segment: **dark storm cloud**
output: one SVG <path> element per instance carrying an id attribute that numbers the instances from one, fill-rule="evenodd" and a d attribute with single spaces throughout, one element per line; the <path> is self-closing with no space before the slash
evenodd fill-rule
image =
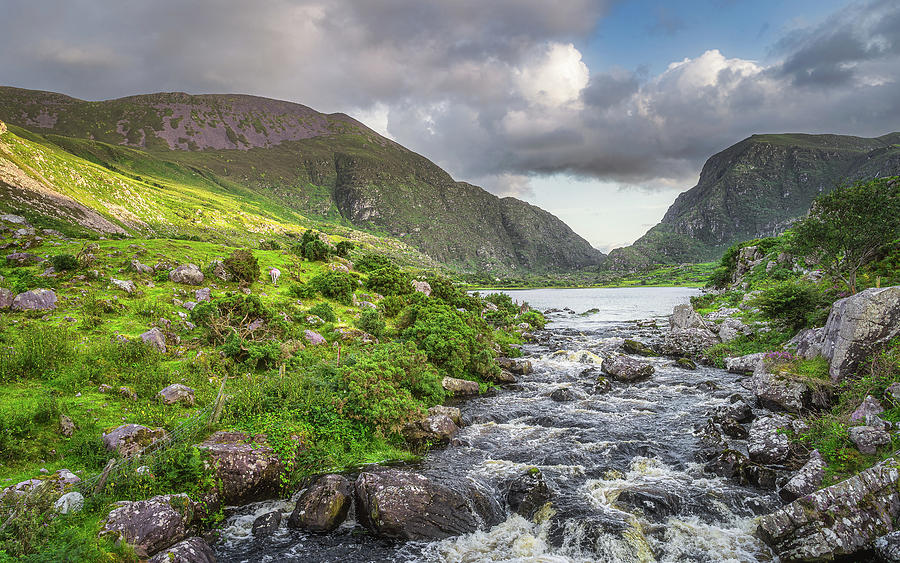
<path id="1" fill-rule="evenodd" d="M 853 4 L 817 27 L 793 30 L 774 45 L 768 63 L 734 59 L 740 53 L 696 52 L 654 77 L 639 69 L 588 69 L 576 46 L 586 43 L 613 0 L 573 0 L 561 3 L 542 0 L 449 0 L 435 3 L 418 0 L 271 0 L 263 3 L 232 0 L 129 2 L 0 0 L 7 25 L 0 37 L 0 82 L 17 86 L 59 91 L 87 99 L 102 99 L 153 91 L 242 92 L 296 101 L 323 111 L 343 111 L 381 122 L 397 141 L 435 160 L 458 178 L 484 182 L 486 187 L 509 193 L 526 193 L 529 175 L 558 172 L 615 181 L 661 185 L 693 181 L 705 157 L 753 133 L 795 131 L 874 135 L 900 129 L 900 3 L 882 0 Z M 668 29 L 677 32 L 681 14 L 665 13 Z"/>

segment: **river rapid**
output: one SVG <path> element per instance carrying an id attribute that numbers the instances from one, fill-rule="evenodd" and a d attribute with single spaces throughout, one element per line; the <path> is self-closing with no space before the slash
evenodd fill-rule
<path id="1" fill-rule="evenodd" d="M 624 288 L 620 289 L 560 289 L 507 291 L 514 298 L 548 313 L 549 326 L 522 350 L 535 370 L 500 391 L 460 403 L 464 424 L 454 445 L 431 452 L 413 469 L 447 485 L 467 481 L 502 503 L 508 481 L 537 466 L 554 492 L 552 509 L 540 512 L 533 523 L 513 513 L 491 529 L 437 542 L 390 543 L 371 537 L 351 518 L 333 534 L 317 535 L 282 527 L 270 537 L 255 539 L 249 531 L 255 517 L 277 509 L 289 514 L 294 504 L 289 501 L 264 502 L 230 510 L 216 553 L 220 561 L 367 562 L 371 561 L 424 562 L 536 561 L 545 562 L 743 561 L 776 561 L 766 546 L 753 536 L 754 518 L 781 505 L 773 493 L 741 486 L 703 471 L 696 458 L 699 432 L 715 409 L 725 405 L 736 392 L 752 403 L 752 394 L 740 385 L 742 377 L 701 365 L 695 372 L 676 368 L 670 358 L 649 358 L 656 371 L 651 379 L 633 384 L 613 383 L 611 391 L 601 392 L 595 387 L 601 358 L 618 350 L 624 338 L 636 338 L 646 343 L 660 338 L 673 307 L 688 300 L 697 290 L 682 288 Z M 552 400 L 550 394 L 565 387 L 567 396 L 565 401 Z M 745 448 L 738 440 L 732 447 Z"/>

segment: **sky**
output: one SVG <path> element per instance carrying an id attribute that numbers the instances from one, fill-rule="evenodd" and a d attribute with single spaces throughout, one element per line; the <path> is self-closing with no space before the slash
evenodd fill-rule
<path id="1" fill-rule="evenodd" d="M 501 196 L 515 196 L 548 209 L 601 251 L 630 244 L 660 219 L 678 194 L 696 184 L 705 159 L 752 134 L 780 132 L 832 133 L 877 136 L 900 129 L 900 8 L 898 0 L 489 0 L 153 0 L 0 0 L 5 27 L 0 37 L 0 84 L 61 92 L 93 101 L 149 92 L 244 93 L 298 102 L 324 112 L 344 112 L 434 161 L 459 180 L 471 182 Z"/>

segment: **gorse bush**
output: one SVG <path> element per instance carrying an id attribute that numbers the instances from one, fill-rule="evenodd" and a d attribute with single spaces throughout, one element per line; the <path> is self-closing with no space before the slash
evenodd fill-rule
<path id="1" fill-rule="evenodd" d="M 242 249 L 235 249 L 223 262 L 224 267 L 232 276 L 236 281 L 249 283 L 253 283 L 259 278 L 261 270 L 257 259 L 250 250 Z"/>
<path id="2" fill-rule="evenodd" d="M 394 264 L 387 257 L 372 253 L 367 253 L 356 260 L 354 266 L 356 270 L 366 273 L 379 269 L 394 266 Z"/>
<path id="3" fill-rule="evenodd" d="M 51 264 L 56 271 L 68 271 L 75 270 L 79 267 L 79 263 L 76 257 L 70 254 L 59 254 L 51 257 L 50 260 Z"/>
<path id="4" fill-rule="evenodd" d="M 344 258 L 348 258 L 350 255 L 350 253 L 355 247 L 354 243 L 345 240 L 337 243 L 335 247 L 335 255 Z"/>
<path id="5" fill-rule="evenodd" d="M 315 315 L 321 318 L 323 321 L 333 323 L 337 321 L 337 317 L 333 309 L 329 303 L 325 302 L 321 302 L 310 308 L 308 312 L 311 315 Z"/>
<path id="6" fill-rule="evenodd" d="M 366 287 L 371 290 L 386 296 L 393 295 L 401 295 L 408 294 L 413 292 L 412 279 L 410 275 L 404 272 L 394 265 L 384 267 L 369 271 L 366 283 Z"/>
<path id="7" fill-rule="evenodd" d="M 291 248 L 292 253 L 300 257 L 310 261 L 320 261 L 325 260 L 332 254 L 332 248 L 325 242 L 319 238 L 318 234 L 311 230 L 306 230 L 302 236 L 300 242 Z"/>
<path id="8" fill-rule="evenodd" d="M 765 290 L 754 300 L 754 304 L 769 318 L 777 321 L 789 330 L 796 331 L 808 326 L 819 318 L 816 314 L 819 309 L 825 310 L 830 308 L 831 302 L 824 298 L 816 286 L 810 283 L 792 280 L 788 280 L 779 283 Z"/>
<path id="9" fill-rule="evenodd" d="M 310 280 L 309 285 L 316 289 L 316 291 L 325 297 L 347 305 L 351 303 L 353 293 L 358 286 L 357 278 L 351 274 L 339 271 L 329 271 L 317 275 Z"/>
<path id="10" fill-rule="evenodd" d="M 386 328 L 386 323 L 380 311 L 376 309 L 365 309 L 360 315 L 359 319 L 357 320 L 356 325 L 359 329 L 364 331 L 378 338 L 382 336 Z"/>
<path id="11" fill-rule="evenodd" d="M 519 316 L 518 320 L 527 323 L 532 327 L 539 330 L 545 329 L 546 321 L 544 315 L 537 311 L 533 310 L 529 310 Z"/>

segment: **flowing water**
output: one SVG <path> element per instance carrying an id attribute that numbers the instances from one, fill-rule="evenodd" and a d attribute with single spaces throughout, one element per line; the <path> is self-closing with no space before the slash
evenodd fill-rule
<path id="1" fill-rule="evenodd" d="M 665 318 L 676 304 L 686 302 L 696 290 L 677 288 L 599 289 L 508 291 L 513 298 L 541 310 L 552 309 L 547 330 L 523 349 L 535 370 L 508 388 L 460 404 L 465 425 L 456 445 L 429 453 L 415 470 L 447 485 L 465 480 L 502 502 L 508 482 L 536 465 L 554 491 L 552 509 L 539 513 L 538 524 L 513 514 L 491 529 L 441 541 L 394 544 L 370 537 L 351 519 L 333 534 L 315 535 L 285 528 L 266 538 L 254 540 L 249 529 L 255 517 L 271 510 L 291 511 L 291 501 L 268 502 L 236 509 L 227 519 L 223 541 L 216 546 L 219 561 L 327 561 L 331 562 L 406 561 L 477 562 L 481 561 L 608 562 L 653 561 L 775 561 L 768 549 L 752 535 L 754 517 L 779 505 L 773 494 L 740 486 L 704 472 L 694 458 L 699 445 L 696 434 L 715 408 L 726 404 L 735 392 L 751 398 L 737 376 L 708 366 L 689 372 L 672 366 L 670 358 L 651 358 L 657 372 L 647 382 L 614 385 L 611 391 L 599 394 L 594 386 L 601 357 L 615 351 L 626 336 L 648 342 L 660 337 Z M 552 401 L 551 392 L 568 387 L 571 401 Z"/>

